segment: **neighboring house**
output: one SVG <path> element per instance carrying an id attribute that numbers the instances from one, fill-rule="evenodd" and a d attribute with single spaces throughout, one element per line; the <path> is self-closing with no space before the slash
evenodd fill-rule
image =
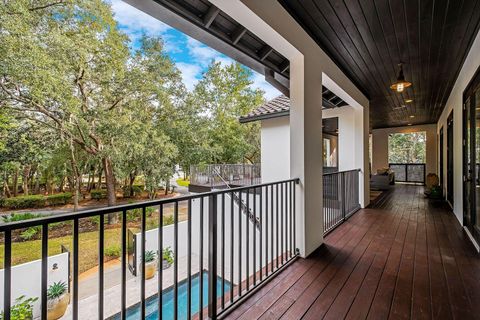
<path id="1" fill-rule="evenodd" d="M 247 115 L 240 117 L 239 121 L 242 123 L 257 121 L 261 121 L 261 163 L 262 181 L 266 182 L 290 178 L 290 124 L 289 120 L 290 108 L 290 99 L 284 95 L 282 95 L 269 101 L 253 110 Z M 322 119 L 322 125 L 323 145 L 324 149 L 323 156 L 323 163 L 324 173 L 334 172 L 339 170 L 339 149 L 341 145 L 341 134 L 339 134 L 339 119 L 342 115 L 338 111 L 349 107 L 341 99 L 336 96 L 331 96 L 330 100 L 324 101 L 324 105 L 331 101 L 335 101 L 335 104 L 329 103 L 327 108 L 323 107 L 324 113 L 337 109 L 337 115 Z M 342 160 L 344 169 L 354 169 L 349 167 Z"/>

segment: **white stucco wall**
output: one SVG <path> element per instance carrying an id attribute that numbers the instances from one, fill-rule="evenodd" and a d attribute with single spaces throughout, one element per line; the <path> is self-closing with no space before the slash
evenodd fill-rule
<path id="1" fill-rule="evenodd" d="M 463 174 L 462 165 L 462 118 L 463 92 L 479 67 L 480 65 L 480 33 L 478 33 L 457 78 L 447 101 L 446 106 L 441 115 L 437 124 L 437 133 L 442 126 L 444 129 L 444 152 L 443 156 L 444 164 L 444 186 L 446 195 L 447 169 L 447 118 L 453 109 L 453 150 L 454 148 L 453 161 L 453 193 L 454 205 L 453 210 L 460 224 L 463 224 L 463 199 L 462 195 L 463 189 L 463 182 L 462 178 Z"/>
<path id="2" fill-rule="evenodd" d="M 376 129 L 372 130 L 372 173 L 376 173 L 377 169 L 388 167 L 389 163 L 388 158 L 388 139 L 390 134 L 399 133 L 426 132 L 426 174 L 431 173 L 437 173 L 437 138 L 436 127 L 435 123 L 430 125 L 409 126 L 392 128 Z"/>
<path id="3" fill-rule="evenodd" d="M 35 318 L 40 316 L 41 308 L 41 259 L 13 266 L 11 270 L 11 277 L 12 283 L 11 292 L 12 306 L 14 305 L 17 298 L 23 295 L 25 299 L 32 298 L 38 298 L 33 307 L 33 314 Z M 50 285 L 55 282 L 62 281 L 68 285 L 69 279 L 68 269 L 69 259 L 69 252 L 64 253 L 48 257 L 48 263 L 47 284 Z M 0 310 L 3 311 L 4 295 L 3 297 L 4 279 L 4 268 L 0 272 L 0 298 Z M 57 269 L 53 269 L 54 264 L 56 264 Z"/>
<path id="4" fill-rule="evenodd" d="M 262 181 L 263 183 L 283 180 L 290 178 L 290 138 L 289 117 L 286 116 L 263 120 L 261 122 L 261 163 Z"/>
<path id="5" fill-rule="evenodd" d="M 255 227 L 252 221 L 243 213 L 239 214 L 239 207 L 235 203 L 233 207 L 233 219 L 232 221 L 231 200 L 228 192 L 225 197 L 225 279 L 231 282 L 231 258 L 233 258 L 233 282 L 238 285 L 239 281 L 238 267 L 242 265 L 242 281 L 246 280 L 247 260 L 247 225 L 248 227 L 248 242 L 249 276 L 253 276 L 254 271 L 258 272 L 261 268 L 265 267 L 267 242 L 272 243 L 283 242 L 283 252 L 280 244 L 278 253 L 275 246 L 273 253 L 274 257 L 289 252 L 290 236 L 289 230 L 293 225 L 288 217 L 288 210 L 290 206 L 287 189 L 284 184 L 284 197 L 280 196 L 283 189 L 279 188 L 280 197 L 278 209 L 275 201 L 271 201 L 270 188 L 268 195 L 265 188 L 262 189 L 262 210 L 260 210 L 260 194 L 249 193 L 249 208 L 260 220 L 260 228 Z M 191 250 L 194 261 L 192 265 L 197 266 L 201 249 L 200 244 L 200 199 L 193 199 L 192 204 L 191 236 L 192 242 Z M 209 200 L 204 197 L 203 236 L 203 270 L 208 270 L 209 236 Z M 178 223 L 178 250 L 177 257 L 182 261 L 187 261 L 181 257 L 188 257 L 188 221 Z M 223 215 L 221 196 L 217 197 L 217 223 L 219 227 L 217 233 L 217 264 L 219 275 L 221 268 L 222 229 L 220 228 Z M 158 251 L 158 228 L 146 231 L 146 251 Z M 163 248 L 170 247 L 173 252 L 174 246 L 174 225 L 163 226 Z M 137 233 L 136 251 L 141 253 L 141 233 Z M 271 245 L 268 245 L 268 263 L 272 262 Z M 137 261 L 137 270 L 141 269 L 141 254 Z M 198 267 L 192 267 L 192 274 L 198 273 Z M 254 235 L 255 237 L 255 263 L 253 258 L 254 246 Z M 231 225 L 233 232 L 233 246 L 231 240 Z M 277 227 L 284 226 L 283 232 L 280 227 L 277 237 Z M 246 197 L 243 193 L 242 198 L 246 204 Z M 239 233 L 241 229 L 241 244 Z M 185 266 L 179 266 L 179 269 L 185 268 Z M 238 256 L 241 251 L 241 260 Z M 268 204 L 269 209 L 265 210 Z"/>

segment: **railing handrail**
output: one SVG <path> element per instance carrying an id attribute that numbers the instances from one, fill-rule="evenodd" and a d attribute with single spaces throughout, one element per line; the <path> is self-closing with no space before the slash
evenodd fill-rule
<path id="1" fill-rule="evenodd" d="M 396 162 L 389 162 L 389 165 L 426 165 L 426 163 L 424 162 L 413 163 L 413 162 L 400 163 Z"/>
<path id="2" fill-rule="evenodd" d="M 199 198 L 206 198 L 212 196 L 234 192 L 240 192 L 246 190 L 285 183 L 292 182 L 298 183 L 300 178 L 293 178 L 284 180 L 271 182 L 239 187 L 223 190 L 217 190 L 203 193 L 170 198 L 145 201 L 129 204 L 125 204 L 99 208 L 90 209 L 81 211 L 64 213 L 37 218 L 27 220 L 10 222 L 0 225 L 0 232 L 25 228 L 64 221 L 114 213 L 136 209 L 166 204 L 191 200 Z"/>
<path id="3" fill-rule="evenodd" d="M 325 176 L 337 174 L 351 172 L 359 172 L 362 170 L 360 169 L 351 169 L 349 170 L 338 171 L 336 172 L 324 173 L 323 176 Z"/>

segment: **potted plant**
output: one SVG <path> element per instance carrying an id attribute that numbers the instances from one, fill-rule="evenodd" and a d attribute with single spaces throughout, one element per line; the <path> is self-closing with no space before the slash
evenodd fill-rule
<path id="1" fill-rule="evenodd" d="M 162 269 L 166 269 L 170 267 L 173 264 L 174 260 L 173 253 L 170 247 L 167 247 L 163 249 L 162 260 Z"/>
<path id="2" fill-rule="evenodd" d="M 156 271 L 157 261 L 156 259 L 157 255 L 154 251 L 146 251 L 145 254 L 145 279 L 150 279 L 154 277 Z"/>
<path id="3" fill-rule="evenodd" d="M 58 281 L 49 286 L 47 290 L 47 320 L 55 320 L 61 318 L 64 314 L 68 306 L 69 302 L 69 295 L 67 289 L 67 284 L 63 281 Z"/>
<path id="4" fill-rule="evenodd" d="M 11 306 L 10 310 L 11 314 L 10 315 L 11 319 L 33 319 L 33 310 L 34 304 L 38 299 L 37 297 L 33 298 L 27 298 L 23 295 L 15 299 L 15 304 Z M 4 320 L 5 316 L 4 311 L 1 311 L 0 316 L 0 320 Z"/>

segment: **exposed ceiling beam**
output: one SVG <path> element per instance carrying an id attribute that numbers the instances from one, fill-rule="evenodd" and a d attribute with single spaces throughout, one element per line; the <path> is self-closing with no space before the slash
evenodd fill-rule
<path id="1" fill-rule="evenodd" d="M 278 90 L 283 94 L 288 97 L 290 96 L 290 92 L 288 87 L 284 85 L 279 81 L 275 78 L 275 73 L 273 70 L 266 68 L 265 71 L 265 80 Z"/>
<path id="2" fill-rule="evenodd" d="M 260 59 L 260 61 L 264 61 L 268 56 L 269 55 L 273 52 L 273 48 L 267 45 L 266 45 L 259 51 L 258 55 Z"/>
<path id="3" fill-rule="evenodd" d="M 247 31 L 247 29 L 242 26 L 240 26 L 232 35 L 232 41 L 234 45 L 236 45 Z"/>
<path id="4" fill-rule="evenodd" d="M 289 60 L 287 59 L 285 60 L 279 65 L 279 69 L 281 73 L 285 73 L 289 68 L 290 64 L 289 65 Z"/>
<path id="5" fill-rule="evenodd" d="M 203 18 L 204 27 L 209 28 L 213 22 L 220 12 L 220 9 L 213 5 L 212 4 Z"/>

